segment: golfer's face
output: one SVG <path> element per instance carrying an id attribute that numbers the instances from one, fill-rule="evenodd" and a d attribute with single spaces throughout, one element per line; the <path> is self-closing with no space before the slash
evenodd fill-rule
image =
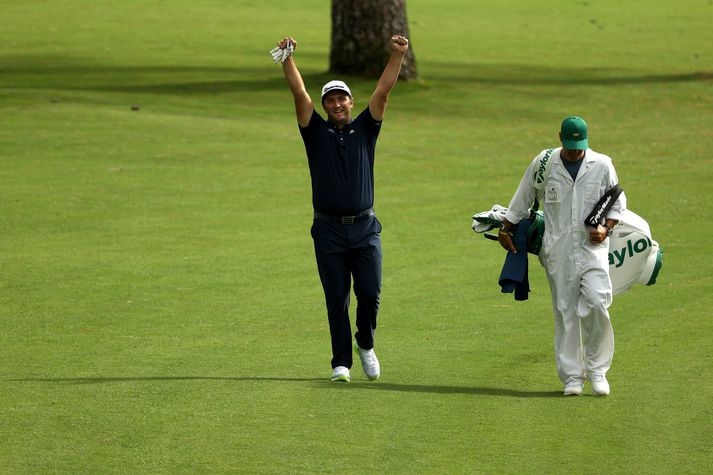
<path id="1" fill-rule="evenodd" d="M 342 91 L 330 92 L 324 99 L 323 104 L 324 109 L 331 121 L 338 124 L 343 124 L 349 121 L 353 104 L 353 99 L 348 95 Z"/>

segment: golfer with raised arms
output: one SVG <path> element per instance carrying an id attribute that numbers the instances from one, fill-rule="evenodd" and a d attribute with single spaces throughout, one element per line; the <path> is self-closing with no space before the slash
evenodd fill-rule
<path id="1" fill-rule="evenodd" d="M 352 339 L 349 309 L 351 278 L 357 302 L 354 348 L 360 358 L 367 379 L 374 380 L 380 376 L 380 365 L 374 350 L 374 338 L 379 307 L 382 273 L 381 225 L 374 212 L 374 168 L 375 148 L 390 91 L 397 81 L 409 41 L 403 36 L 394 35 L 391 39 L 391 54 L 366 108 L 353 119 L 352 112 L 355 101 L 349 88 L 343 81 L 333 80 L 324 85 L 321 92 L 321 104 L 327 116 L 325 121 L 317 112 L 291 54 L 298 46 L 292 37 L 283 38 L 271 53 L 276 63 L 282 61 L 283 70 L 294 99 L 298 126 L 305 145 L 311 179 L 314 218 L 311 230 L 319 274 L 325 296 L 331 338 L 332 358 L 331 380 L 349 382 L 352 363 Z"/>

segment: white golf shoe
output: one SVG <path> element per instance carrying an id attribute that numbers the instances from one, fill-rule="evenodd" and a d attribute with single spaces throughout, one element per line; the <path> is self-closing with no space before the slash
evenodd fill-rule
<path id="1" fill-rule="evenodd" d="M 564 396 L 579 396 L 583 394 L 583 385 L 582 381 L 570 381 L 565 385 L 564 390 Z"/>
<path id="2" fill-rule="evenodd" d="M 592 374 L 588 376 L 592 384 L 592 390 L 595 395 L 600 396 L 606 396 L 610 394 L 610 389 L 609 384 L 607 380 L 604 375 L 598 374 Z"/>
<path id="3" fill-rule="evenodd" d="M 338 366 L 333 369 L 330 379 L 331 381 L 344 382 L 350 382 L 350 372 L 348 368 L 344 366 Z"/>
<path id="4" fill-rule="evenodd" d="M 377 357 L 373 349 L 366 350 L 359 347 L 355 339 L 354 344 L 354 348 L 360 358 L 363 371 L 369 380 L 376 380 L 380 375 L 380 365 Z"/>

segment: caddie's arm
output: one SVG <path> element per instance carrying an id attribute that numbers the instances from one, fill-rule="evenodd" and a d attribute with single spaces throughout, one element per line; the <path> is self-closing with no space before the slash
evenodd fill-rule
<path id="1" fill-rule="evenodd" d="M 506 250 L 516 254 L 517 250 L 512 240 L 512 234 L 514 225 L 505 218 L 502 222 L 501 227 L 498 231 L 498 241 L 502 247 Z"/>
<path id="2" fill-rule="evenodd" d="M 530 164 L 522 178 L 519 186 L 509 204 L 506 215 L 498 234 L 498 241 L 505 250 L 516 254 L 517 250 L 512 241 L 512 234 L 514 226 L 530 215 L 530 208 L 534 201 L 536 196 L 536 192 L 533 179 L 535 170 L 538 165 L 538 158 L 536 157 Z"/>
<path id="3" fill-rule="evenodd" d="M 590 233 L 590 241 L 594 243 L 602 243 L 611 235 L 613 228 L 617 225 L 619 221 L 613 219 L 607 218 L 604 225 L 598 225 L 597 228 L 591 228 Z"/>
<path id="4" fill-rule="evenodd" d="M 382 120 L 384 115 L 388 99 L 388 95 L 396 83 L 400 72 L 403 59 L 408 49 L 408 39 L 399 35 L 394 35 L 391 39 L 391 44 L 392 52 L 388 62 L 378 82 L 369 102 L 369 110 L 373 118 L 378 121 Z"/>
<path id="5" fill-rule="evenodd" d="M 290 55 L 282 64 L 284 74 L 294 98 L 295 104 L 295 109 L 298 123 L 301 127 L 305 127 L 309 124 L 314 108 L 312 101 L 307 91 L 303 80 L 294 60 L 293 55 Z M 292 37 L 286 37 L 277 43 L 277 46 L 284 49 L 290 41 L 296 51 L 297 43 Z"/>
<path id="6" fill-rule="evenodd" d="M 622 192 L 617 199 L 607 214 L 604 225 L 599 225 L 595 228 L 590 229 L 590 241 L 593 243 L 603 243 L 611 234 L 613 229 L 618 223 L 626 206 L 626 196 L 624 192 Z M 619 183 L 618 178 L 615 170 L 612 164 L 608 164 L 609 179 L 608 188 L 610 189 Z"/>

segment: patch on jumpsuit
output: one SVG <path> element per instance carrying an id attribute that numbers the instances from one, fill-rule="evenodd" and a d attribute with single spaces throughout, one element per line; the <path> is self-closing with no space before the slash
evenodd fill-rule
<path id="1" fill-rule="evenodd" d="M 559 203 L 561 200 L 560 185 L 557 183 L 551 183 L 547 185 L 545 192 L 545 203 Z"/>

